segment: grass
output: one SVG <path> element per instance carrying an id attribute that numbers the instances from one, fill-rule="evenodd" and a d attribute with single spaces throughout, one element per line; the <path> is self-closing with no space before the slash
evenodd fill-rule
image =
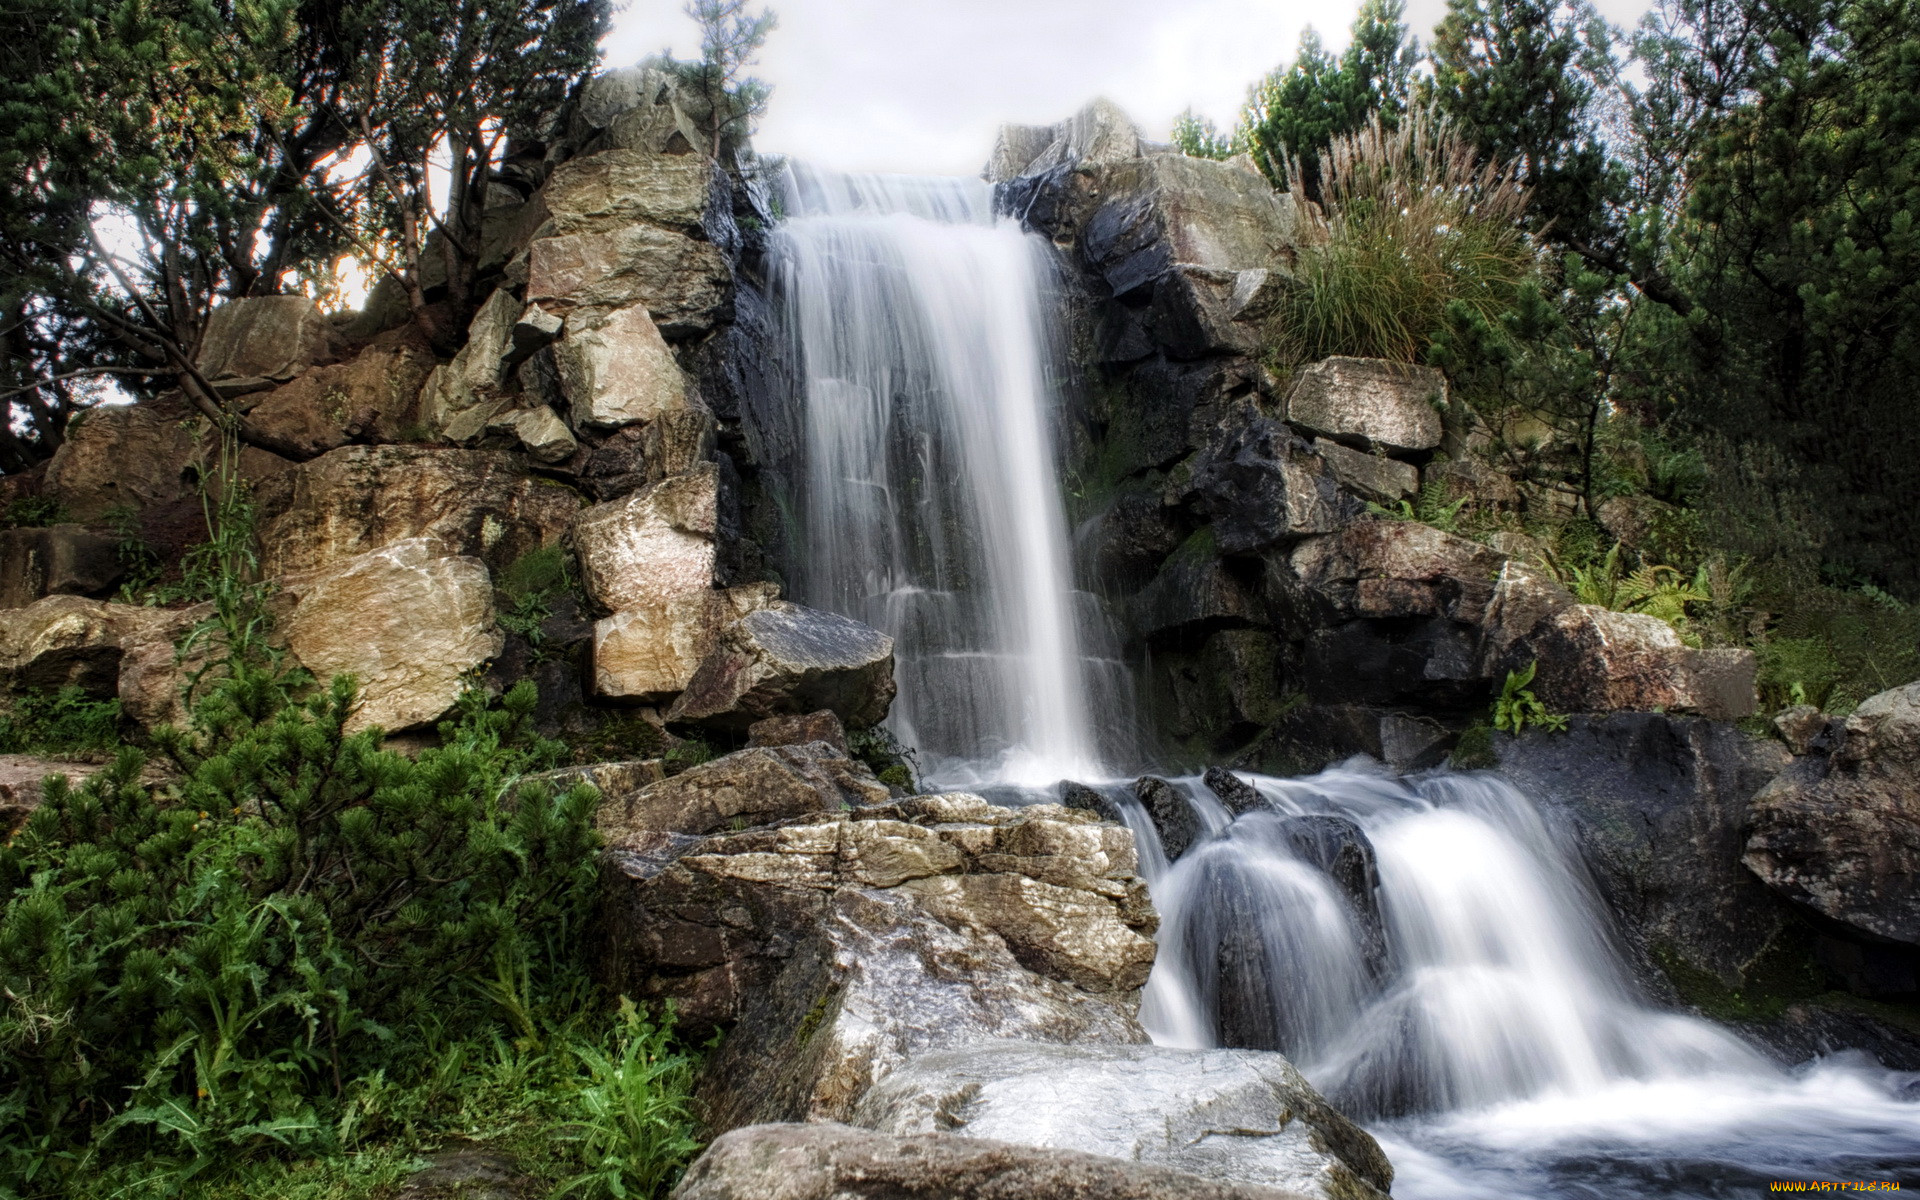
<path id="1" fill-rule="evenodd" d="M 10 711 L 0 716 L 0 753 L 27 753 L 50 756 L 101 756 L 121 746 L 121 702 L 117 699 L 96 699 L 75 685 L 54 691 L 29 691 L 18 694 Z"/>

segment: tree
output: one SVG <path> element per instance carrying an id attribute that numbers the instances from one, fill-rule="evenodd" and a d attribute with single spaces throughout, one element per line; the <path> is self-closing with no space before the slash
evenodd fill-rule
<path id="1" fill-rule="evenodd" d="M 1251 89 L 1234 142 L 1248 151 L 1277 188 L 1285 185 L 1289 159 L 1305 164 L 1304 182 L 1310 196 L 1317 196 L 1317 162 L 1334 138 L 1360 131 L 1376 113 L 1388 132 L 1396 127 L 1407 106 L 1417 46 L 1409 37 L 1401 0 L 1364 0 L 1347 49 L 1337 58 L 1328 53 L 1312 28 L 1304 31 L 1294 63 L 1273 72 Z"/>
<path id="2" fill-rule="evenodd" d="M 725 145 L 748 137 L 759 116 L 763 114 L 772 89 L 761 80 L 745 74 L 746 68 L 757 63 L 757 53 L 777 24 L 777 16 L 769 10 L 749 14 L 746 0 L 690 0 L 683 11 L 701 27 L 701 61 L 683 68 L 683 78 L 695 88 L 705 106 L 710 155 L 720 159 Z"/>

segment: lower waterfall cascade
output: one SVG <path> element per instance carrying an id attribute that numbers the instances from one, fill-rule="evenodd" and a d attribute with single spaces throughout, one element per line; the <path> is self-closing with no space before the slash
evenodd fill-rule
<path id="1" fill-rule="evenodd" d="M 807 455 L 797 599 L 862 619 L 895 637 L 899 696 L 890 724 L 936 785 L 987 792 L 998 802 L 1057 802 L 1062 779 L 1095 786 L 1129 822 L 1162 925 L 1140 1018 L 1157 1044 L 1188 1047 L 1243 1046 L 1284 1051 L 1328 1098 L 1375 1134 L 1398 1170 L 1393 1194 L 1406 1200 L 1745 1195 L 1776 1180 L 1887 1181 L 1920 1172 L 1920 1076 L 1888 1071 L 1856 1052 L 1784 1067 L 1712 1021 L 1654 1005 L 1635 982 L 1577 854 L 1528 797 L 1493 772 L 1431 771 L 1399 777 L 1363 760 L 1294 780 L 1242 774 L 1261 802 L 1235 815 L 1197 778 L 1174 778 L 1202 832 L 1172 864 L 1147 813 L 1109 763 L 1150 755 L 1113 742 L 1132 730 L 1117 637 L 1096 599 L 1075 590 L 1055 448 L 1060 343 L 1048 314 L 1049 246 L 994 211 L 992 190 L 977 181 L 833 175 L 792 167 L 771 249 L 776 297 L 799 367 Z"/>

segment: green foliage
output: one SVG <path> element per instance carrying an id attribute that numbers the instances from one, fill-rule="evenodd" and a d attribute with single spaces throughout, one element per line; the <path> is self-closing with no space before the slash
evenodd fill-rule
<path id="1" fill-rule="evenodd" d="M 705 739 L 695 737 L 681 740 L 668 747 L 662 757 L 668 774 L 675 774 L 710 761 L 715 757 L 714 749 Z"/>
<path id="2" fill-rule="evenodd" d="M 1445 486 L 1438 481 L 1431 481 L 1422 486 L 1412 501 L 1400 500 L 1390 507 L 1368 502 L 1368 510 L 1378 516 L 1393 520 L 1420 522 L 1449 533 L 1459 533 L 1461 525 L 1461 510 L 1470 502 L 1471 496 L 1449 500 Z"/>
<path id="3" fill-rule="evenodd" d="M 1760 657 L 1762 703 L 1771 710 L 1793 702 L 1815 703 L 1830 713 L 1845 714 L 1873 694 L 1920 678 L 1920 608 L 1888 602 L 1859 588 L 1841 589 L 1789 575 L 1769 578 L 1764 586 L 1755 587 L 1754 606 L 1771 617 L 1769 630 L 1755 647 Z"/>
<path id="4" fill-rule="evenodd" d="M 1182 153 L 1188 156 L 1216 160 L 1225 160 L 1235 153 L 1234 139 L 1220 132 L 1210 119 L 1197 115 L 1190 109 L 1178 116 L 1170 139 Z"/>
<path id="5" fill-rule="evenodd" d="M 676 71 L 700 93 L 707 111 L 708 152 L 718 158 L 726 146 L 744 141 L 765 109 L 771 90 L 766 83 L 745 73 L 777 24 L 777 17 L 769 9 L 754 13 L 748 11 L 748 0 L 688 0 L 683 10 L 701 29 L 701 60 L 691 64 L 675 64 Z"/>
<path id="6" fill-rule="evenodd" d="M 1461 733 L 1449 757 L 1449 765 L 1458 770 L 1492 769 L 1499 764 L 1493 750 L 1492 727 L 1484 721 L 1477 721 Z"/>
<path id="7" fill-rule="evenodd" d="M 501 572 L 496 582 L 498 620 L 503 628 L 524 638 L 538 653 L 544 640 L 542 625 L 552 615 L 554 602 L 577 589 L 572 557 L 564 546 L 555 545 L 528 551 Z"/>
<path id="8" fill-rule="evenodd" d="M 52 692 L 30 690 L 16 694 L 11 709 L 0 716 L 0 753 L 29 753 L 42 755 L 85 756 L 107 753 L 122 744 L 120 700 L 116 699 L 96 699 L 77 686 L 67 686 Z"/>
<path id="9" fill-rule="evenodd" d="M 1616 543 L 1598 563 L 1568 566 L 1558 573 L 1580 603 L 1596 605 L 1616 611 L 1642 613 L 1656 617 L 1683 634 L 1689 630 L 1690 606 L 1709 604 L 1712 600 L 1707 566 L 1703 566 L 1689 579 L 1676 568 L 1660 564 L 1645 564 L 1628 572 L 1623 565 L 1622 548 Z"/>
<path id="10" fill-rule="evenodd" d="M 1495 699 L 1491 716 L 1492 728 L 1517 736 L 1531 726 L 1553 731 L 1566 731 L 1568 719 L 1565 715 L 1550 713 L 1529 687 L 1536 674 L 1538 664 L 1534 661 L 1521 671 L 1508 671 L 1500 696 Z"/>
<path id="11" fill-rule="evenodd" d="M 1320 157 L 1337 138 L 1355 135 L 1374 121 L 1392 131 L 1407 108 L 1412 70 L 1418 53 L 1404 20 L 1402 0 L 1364 0 L 1352 29 L 1349 47 L 1338 59 L 1325 51 L 1316 32 L 1305 30 L 1294 63 L 1274 71 L 1251 88 L 1232 146 L 1246 149 L 1275 185 L 1297 188 L 1309 199 L 1320 199 Z"/>
<path id="12" fill-rule="evenodd" d="M 917 792 L 918 766 L 916 752 L 903 744 L 886 727 L 877 725 L 862 729 L 850 730 L 847 734 L 849 753 L 856 759 L 866 764 L 883 783 Z"/>
<path id="13" fill-rule="evenodd" d="M 1336 138 L 1316 164 L 1326 223 L 1326 241 L 1301 249 L 1294 282 L 1282 301 L 1276 350 L 1284 364 L 1302 363 L 1335 354 L 1418 361 L 1457 309 L 1491 322 L 1509 308 L 1536 268 L 1532 244 L 1514 223 L 1527 200 L 1502 168 L 1476 165 L 1471 148 L 1448 123 L 1423 109 L 1390 130 L 1377 119 L 1357 133 Z M 1305 187 L 1305 160 L 1294 160 L 1286 167 L 1292 187 Z"/>
<path id="14" fill-rule="evenodd" d="M 558 1194 L 609 1195 L 617 1198 L 663 1196 L 676 1183 L 685 1163 L 700 1149 L 690 1103 L 695 1062 L 674 1045 L 671 1008 L 665 1020 L 655 1024 L 623 996 L 612 1046 L 606 1051 L 584 1045 L 575 1051 L 590 1080 L 580 1091 L 578 1101 L 583 1117 L 567 1128 L 566 1138 L 576 1144 L 585 1171 L 569 1180 Z"/>
<path id="15" fill-rule="evenodd" d="M 65 508 L 50 496 L 23 496 L 10 501 L 0 516 L 0 528 L 23 528 L 52 526 L 66 520 Z"/>

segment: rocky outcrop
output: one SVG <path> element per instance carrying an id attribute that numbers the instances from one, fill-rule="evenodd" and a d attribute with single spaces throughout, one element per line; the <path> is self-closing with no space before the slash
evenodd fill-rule
<path id="1" fill-rule="evenodd" d="M 63 595 L 47 597 L 21 608 L 0 610 L 0 683 L 16 689 L 54 690 L 74 685 L 96 696 L 109 697 L 117 694 L 123 653 L 131 645 L 169 637 L 180 616 L 168 610 Z"/>
<path id="2" fill-rule="evenodd" d="M 595 823 L 610 843 L 619 844 L 656 832 L 686 835 L 707 835 L 743 825 L 755 826 L 888 803 L 889 791 L 863 766 L 847 758 L 843 750 L 804 744 L 743 750 L 634 789 L 608 789 L 606 779 L 594 780 L 604 793 Z"/>
<path id="3" fill-rule="evenodd" d="M 523 458 L 510 452 L 409 445 L 345 446 L 271 477 L 257 491 L 262 569 L 269 576 L 319 569 L 409 538 L 431 538 L 453 553 L 481 558 L 491 566 L 502 569 L 530 550 L 559 543 L 582 505 L 578 493 L 530 474 Z"/>
<path id="4" fill-rule="evenodd" d="M 249 386 L 269 386 L 272 382 L 289 380 L 309 366 L 334 362 L 343 355 L 344 344 L 334 326 L 310 299 L 300 294 L 241 298 L 227 302 L 210 312 L 200 344 L 198 370 L 222 392 L 231 395 Z"/>
<path id="5" fill-rule="evenodd" d="M 1432 450 L 1441 444 L 1442 430 L 1440 407 L 1446 403 L 1447 385 L 1444 376 L 1435 369 L 1372 359 L 1332 357 L 1301 370 L 1286 397 L 1284 418 L 1300 430 L 1363 450 L 1402 455 Z"/>
<path id="6" fill-rule="evenodd" d="M 686 689 L 717 642 L 721 630 L 742 617 L 777 601 L 777 589 L 772 584 L 756 584 L 738 588 L 686 592 L 663 601 L 639 604 L 596 622 L 593 627 L 593 690 L 596 695 L 611 699 L 652 703 L 669 701 Z"/>
<path id="7" fill-rule="evenodd" d="M 467 684 L 467 675 L 502 650 L 503 636 L 494 624 L 493 591 L 488 569 L 478 558 L 450 555 L 433 539 L 406 539 L 285 581 L 284 593 L 293 603 L 280 625 L 292 654 L 322 681 L 343 674 L 355 676 L 359 686 L 358 702 L 346 728 L 351 732 L 375 725 L 391 733 L 433 723 L 450 710 Z"/>
<path id="8" fill-rule="evenodd" d="M 1742 860 L 1769 888 L 1860 937 L 1920 948 L 1920 684 L 1910 684 L 1867 699 L 1846 719 L 1844 737 L 1832 754 L 1804 757 L 1763 788 L 1753 800 L 1752 831 Z"/>
<path id="9" fill-rule="evenodd" d="M 608 429 L 649 420 L 685 410 L 690 406 L 684 379 L 647 308 L 634 305 L 613 310 L 585 312 L 569 318 L 568 334 L 554 351 L 561 389 L 570 404 L 575 424 Z"/>
<path id="10" fill-rule="evenodd" d="M 307 370 L 262 395 L 248 398 L 247 421 L 252 427 L 310 458 L 353 441 L 388 442 L 404 440 L 420 421 L 419 395 L 436 366 L 428 350 L 403 338 L 388 338 L 343 362 Z"/>
<path id="11" fill-rule="evenodd" d="M 1393 1170 L 1373 1138 L 1331 1107 L 1281 1054 L 1244 1050 L 1185 1050 L 1154 1046 L 1063 1046 L 1001 1041 L 920 1056 L 902 1065 L 867 1093 L 850 1118 L 852 1123 L 893 1135 L 923 1135 L 952 1130 L 971 1137 L 1095 1154 L 1184 1171 L 1216 1182 L 1261 1185 L 1323 1200 L 1385 1197 Z"/>
<path id="12" fill-rule="evenodd" d="M 111 589 L 125 574 L 117 540 L 70 523 L 43 528 L 20 528 L 0 530 L 0 608 L 22 607 L 42 597 L 61 594 L 98 595 Z"/>
<path id="13" fill-rule="evenodd" d="M 1215 1200 L 1289 1200 L 1290 1193 L 1259 1186 L 1218 1183 L 1164 1167 L 1116 1160 L 1111 1157 L 935 1133 L 898 1138 L 834 1123 L 761 1124 L 722 1135 L 689 1169 L 672 1200 L 837 1200 L 854 1195 L 903 1200 Z"/>
<path id="14" fill-rule="evenodd" d="M 580 512 L 573 525 L 572 538 L 579 559 L 583 585 L 595 603 L 612 612 L 659 606 L 681 596 L 708 591 L 714 582 L 718 471 L 711 463 L 686 474 L 671 477 L 621 500 L 597 505 Z"/>
<path id="15" fill-rule="evenodd" d="M 1566 712 L 1653 711 L 1698 714 L 1726 722 L 1746 717 L 1757 707 L 1755 655 L 1749 650 L 1690 649 L 1670 625 L 1647 614 L 1613 611 L 1594 605 L 1574 605 L 1552 612 L 1507 647 L 1494 670 L 1522 670 L 1530 661 L 1539 663 L 1531 688 L 1551 710 Z"/>
<path id="16" fill-rule="evenodd" d="M 143 509 L 178 501 L 189 493 L 185 473 L 200 444 L 200 424 L 182 405 L 102 405 L 84 410 L 70 422 L 63 442 L 47 465 L 45 492 L 73 519 L 85 522 L 101 520 L 114 509 Z"/>
<path id="17" fill-rule="evenodd" d="M 669 720 L 699 721 L 739 730 L 770 716 L 829 709 L 847 726 L 864 729 L 883 720 L 895 694 L 892 639 L 855 620 L 779 601 L 740 618 L 721 630 L 714 647 L 667 715 Z"/>
<path id="18" fill-rule="evenodd" d="M 769 717 L 754 723 L 748 727 L 749 747 L 802 745 L 812 742 L 821 742 L 843 753 L 847 753 L 847 739 L 843 724 L 831 710 L 818 710 L 810 713 Z"/>

